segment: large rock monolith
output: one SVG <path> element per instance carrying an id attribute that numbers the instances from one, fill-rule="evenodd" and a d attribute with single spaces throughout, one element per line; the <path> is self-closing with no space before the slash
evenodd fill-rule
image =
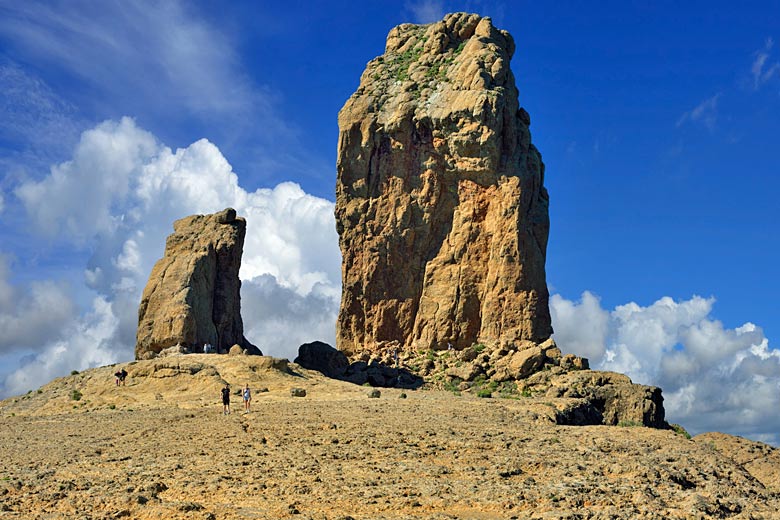
<path id="1" fill-rule="evenodd" d="M 246 220 L 236 216 L 235 210 L 229 208 L 221 212 L 209 215 L 193 215 L 174 222 L 174 233 L 167 238 L 164 256 L 155 264 L 143 293 L 140 305 L 135 354 L 137 359 L 153 356 L 167 347 L 180 345 L 199 353 L 207 342 L 223 353 L 236 344 L 253 354 L 261 354 L 260 350 L 249 342 L 243 335 L 243 324 L 240 312 L 240 281 L 238 276 L 246 230 Z"/>
<path id="2" fill-rule="evenodd" d="M 357 89 L 339 113 L 336 217 L 342 255 L 343 290 L 337 329 L 337 347 L 351 357 L 392 347 L 423 349 L 465 348 L 475 343 L 511 345 L 523 341 L 542 342 L 552 334 L 545 274 L 545 260 L 549 226 L 548 201 L 541 155 L 531 142 L 529 114 L 518 105 L 518 92 L 509 64 L 516 47 L 511 36 L 477 14 L 456 13 L 430 25 L 403 24 L 389 31 L 385 53 L 369 62 Z"/>

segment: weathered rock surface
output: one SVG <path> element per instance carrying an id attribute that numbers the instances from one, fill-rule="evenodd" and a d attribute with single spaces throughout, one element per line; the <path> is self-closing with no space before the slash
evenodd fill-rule
<path id="1" fill-rule="evenodd" d="M 667 428 L 661 388 L 635 384 L 625 375 L 613 372 L 583 370 L 554 374 L 536 373 L 525 382 L 527 388 L 545 388 L 546 397 L 583 399 L 592 405 L 600 420 L 595 422 L 560 421 L 566 424 L 640 425 L 657 428 Z"/>
<path id="2" fill-rule="evenodd" d="M 780 495 L 780 450 L 766 444 L 750 440 L 742 437 L 729 435 L 717 432 L 709 432 L 695 436 L 692 440 L 701 445 L 711 447 L 723 456 L 729 458 L 740 465 L 763 485 L 768 490 Z"/>
<path id="3" fill-rule="evenodd" d="M 256 356 L 225 356 L 190 354 L 92 369 L 56 380 L 30 393 L 0 402 L 0 518 L 169 519 L 347 519 L 527 519 L 775 519 L 780 508 L 778 450 L 764 444 L 722 434 L 699 435 L 690 440 L 669 430 L 636 427 L 562 426 L 554 421 L 565 401 L 576 407 L 575 399 L 540 396 L 485 399 L 439 391 L 382 389 L 378 398 L 368 399 L 367 390 L 293 365 L 288 373 L 285 360 Z M 248 384 L 254 391 L 250 414 L 240 414 L 243 403 L 234 401 L 232 414 L 223 416 L 220 391 L 226 382 L 235 390 Z M 127 386 L 116 387 L 113 375 L 120 367 L 128 371 Z M 292 397 L 291 388 L 306 390 L 306 398 Z"/>
<path id="4" fill-rule="evenodd" d="M 143 293 L 140 305 L 135 354 L 137 359 L 148 359 L 166 348 L 178 345 L 195 352 L 200 352 L 204 344 L 208 343 L 225 353 L 236 343 L 253 354 L 261 354 L 243 335 L 243 324 L 240 312 L 240 281 L 238 275 L 246 230 L 246 220 L 236 216 L 235 210 L 229 208 L 221 212 L 210 215 L 194 215 L 174 222 L 174 233 L 167 238 L 164 257 L 155 264 Z"/>
<path id="5" fill-rule="evenodd" d="M 343 292 L 337 328 L 337 347 L 353 359 L 362 352 L 371 351 L 393 342 L 405 349 L 446 349 L 450 343 L 460 350 L 475 343 L 504 344 L 525 340 L 540 342 L 550 337 L 551 329 L 545 273 L 545 259 L 549 225 L 547 192 L 544 186 L 544 165 L 530 138 L 528 113 L 518 105 L 518 93 L 509 63 L 515 48 L 512 36 L 478 15 L 457 13 L 431 25 L 404 24 L 389 31 L 385 54 L 368 63 L 358 88 L 339 113 L 339 139 L 336 217 L 342 255 Z"/>

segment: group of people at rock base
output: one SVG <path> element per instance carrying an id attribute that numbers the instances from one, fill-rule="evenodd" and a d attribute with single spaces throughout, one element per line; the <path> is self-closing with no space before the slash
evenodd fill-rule
<path id="1" fill-rule="evenodd" d="M 114 374 L 116 379 L 116 385 L 118 386 L 122 385 L 123 386 L 125 385 L 125 381 L 128 374 L 126 370 L 124 368 L 120 371 L 118 371 Z"/>
<path id="2" fill-rule="evenodd" d="M 223 414 L 230 414 L 230 386 L 226 383 L 224 388 L 221 390 L 223 406 Z M 244 413 L 249 413 L 251 404 L 251 391 L 248 383 L 243 390 L 242 393 L 245 409 Z"/>

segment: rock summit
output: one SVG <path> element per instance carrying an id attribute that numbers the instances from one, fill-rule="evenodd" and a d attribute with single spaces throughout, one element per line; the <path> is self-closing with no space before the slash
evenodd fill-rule
<path id="1" fill-rule="evenodd" d="M 531 142 L 529 114 L 518 105 L 518 92 L 509 64 L 515 48 L 512 36 L 494 26 L 490 18 L 458 12 L 430 25 L 403 24 L 389 31 L 385 53 L 369 62 L 357 90 L 339 112 L 338 176 L 336 192 L 336 218 L 342 256 L 342 300 L 337 326 L 337 348 L 353 358 L 362 353 L 381 351 L 389 345 L 403 349 L 461 349 L 476 343 L 491 345 L 544 341 L 552 334 L 545 274 L 545 259 L 549 228 L 548 201 L 541 155 Z"/>

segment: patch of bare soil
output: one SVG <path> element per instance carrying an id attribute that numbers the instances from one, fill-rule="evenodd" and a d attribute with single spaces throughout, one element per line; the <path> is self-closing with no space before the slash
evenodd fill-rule
<path id="1" fill-rule="evenodd" d="M 780 518 L 777 449 L 730 436 L 689 440 L 673 432 L 639 427 L 557 426 L 550 421 L 556 404 L 536 398 L 482 399 L 439 391 L 382 389 L 380 398 L 368 398 L 369 389 L 329 379 L 291 364 L 289 374 L 282 363 L 269 358 L 188 355 L 95 369 L 55 381 L 29 394 L 0 402 L 0 518 L 93 519 L 133 518 L 206 519 L 479 519 Z M 236 391 L 247 383 L 254 391 L 251 413 L 243 414 L 241 397 L 233 394 L 231 415 L 223 415 L 219 391 L 226 381 Z M 125 386 L 116 387 L 112 373 L 124 366 L 130 374 Z M 307 397 L 291 397 L 290 388 L 305 388 Z"/>

